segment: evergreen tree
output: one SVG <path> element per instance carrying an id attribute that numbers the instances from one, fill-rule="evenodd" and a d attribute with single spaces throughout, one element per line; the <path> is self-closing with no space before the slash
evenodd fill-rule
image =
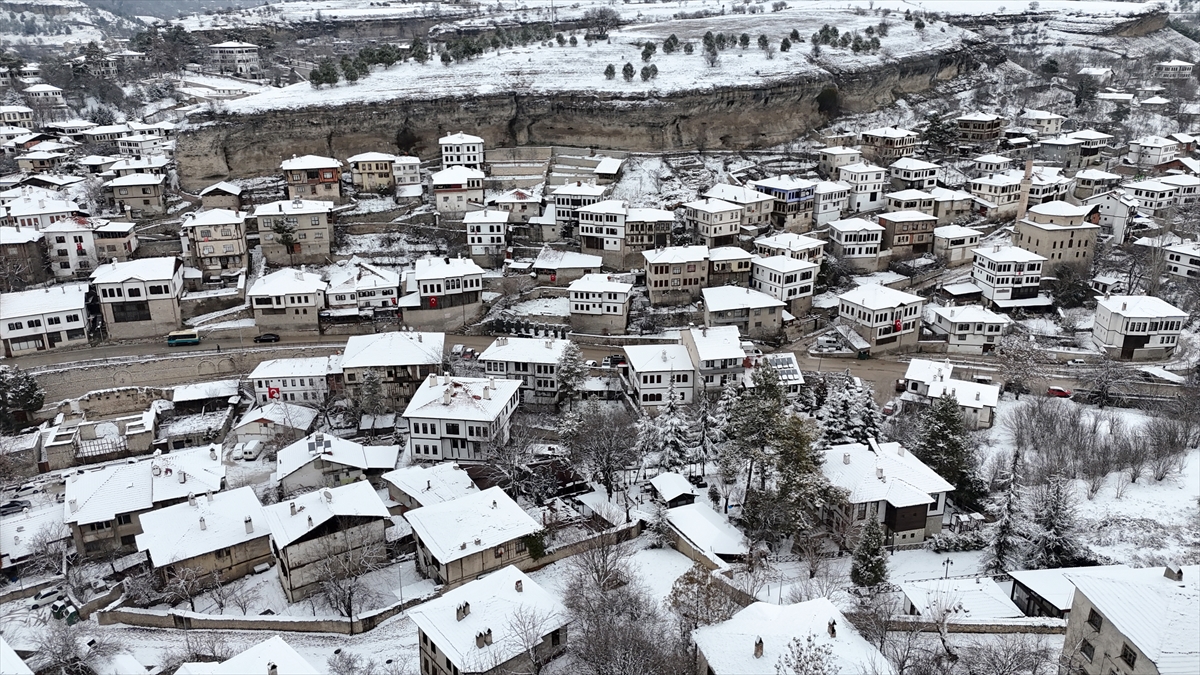
<path id="1" fill-rule="evenodd" d="M 778 508 L 782 517 L 784 534 L 795 534 L 809 530 L 816 525 L 822 509 L 837 508 L 844 502 L 845 492 L 833 487 L 821 470 L 824 455 L 813 447 L 809 423 L 797 416 L 787 416 L 781 424 L 774 440 L 776 483 L 778 494 Z"/>
<path id="2" fill-rule="evenodd" d="M 655 79 L 658 74 L 658 67 L 654 64 L 649 64 L 649 75 L 651 79 Z"/>
<path id="3" fill-rule="evenodd" d="M 838 388 L 829 392 L 823 405 L 817 415 L 820 422 L 820 445 L 824 447 L 854 442 L 851 420 L 853 411 L 849 390 Z"/>
<path id="4" fill-rule="evenodd" d="M 568 341 L 557 363 L 557 374 L 559 394 L 565 397 L 568 402 L 568 407 L 574 406 L 572 402 L 580 390 L 588 374 L 588 369 L 583 359 L 581 351 L 576 343 Z"/>
<path id="5" fill-rule="evenodd" d="M 640 74 L 642 81 L 648 81 L 651 76 L 651 72 L 649 66 L 643 66 L 641 69 Z"/>
<path id="6" fill-rule="evenodd" d="M 1075 500 L 1070 479 L 1056 474 L 1036 492 L 1033 519 L 1038 528 L 1033 537 L 1030 564 L 1035 568 L 1058 568 L 1076 565 L 1084 547 L 1079 538 Z"/>
<path id="7" fill-rule="evenodd" d="M 923 139 L 932 146 L 937 149 L 944 150 L 950 147 L 956 142 L 957 136 L 954 130 L 947 125 L 937 113 L 931 112 L 926 117 L 926 127 L 923 133 Z"/>
<path id="8" fill-rule="evenodd" d="M 793 29 L 789 36 L 792 42 L 799 42 L 801 38 L 799 33 L 797 29 Z"/>
<path id="9" fill-rule="evenodd" d="M 758 46 L 760 50 L 766 50 L 769 46 L 770 42 L 768 37 L 765 35 L 760 35 L 757 40 Z"/>
<path id="10" fill-rule="evenodd" d="M 1022 463 L 1019 453 L 1015 452 L 1006 478 L 1007 484 L 1002 495 L 988 510 L 997 518 L 989 546 L 985 551 L 983 562 L 984 571 L 993 575 L 1023 568 L 1027 559 L 1034 531 L 1021 480 Z"/>
<path id="11" fill-rule="evenodd" d="M 641 55 L 643 62 L 649 62 L 656 52 L 657 50 L 655 43 L 647 41 L 644 45 Z"/>
<path id="12" fill-rule="evenodd" d="M 643 459 L 658 452 L 662 447 L 662 435 L 656 421 L 644 412 L 638 418 L 635 424 L 636 436 L 634 447 L 637 457 Z"/>
<path id="13" fill-rule="evenodd" d="M 852 413 L 850 434 L 856 442 L 866 444 L 869 439 L 879 439 L 882 420 L 882 414 L 878 406 L 875 402 L 871 390 L 864 388 L 859 388 L 849 392 Z"/>
<path id="14" fill-rule="evenodd" d="M 44 393 L 36 378 L 14 366 L 10 368 L 0 367 L 0 429 L 10 429 L 28 420 L 29 415 L 41 409 L 44 404 Z"/>
<path id="15" fill-rule="evenodd" d="M 415 38 L 412 42 L 409 50 L 410 54 L 414 60 L 421 64 L 426 63 L 429 59 L 429 53 L 428 48 L 424 40 L 420 38 Z"/>
<path id="16" fill-rule="evenodd" d="M 635 69 L 631 62 L 627 62 L 624 66 L 622 70 L 623 76 L 626 81 L 631 81 L 635 74 Z"/>
<path id="17" fill-rule="evenodd" d="M 954 396 L 946 395 L 930 403 L 930 408 L 924 412 L 921 422 L 921 432 L 918 442 L 912 449 L 913 454 L 938 474 L 956 487 L 955 498 L 958 503 L 975 507 L 987 492 L 977 475 L 975 455 L 968 443 L 964 417 Z"/>
<path id="18" fill-rule="evenodd" d="M 776 369 L 768 362 L 764 361 L 754 369 L 752 376 L 753 387 L 742 392 L 729 416 L 730 422 L 729 429 L 732 442 L 737 445 L 749 460 L 747 483 L 752 479 L 756 468 L 764 470 L 760 479 L 765 483 L 767 466 L 771 442 L 777 430 L 787 402 Z"/>
<path id="19" fill-rule="evenodd" d="M 888 577 L 887 560 L 882 529 L 880 525 L 872 520 L 868 520 L 862 527 L 857 544 L 854 551 L 850 575 L 851 580 L 855 585 L 866 588 L 874 588 L 887 581 Z"/>
<path id="20" fill-rule="evenodd" d="M 785 52 L 789 51 L 791 47 L 791 41 L 786 37 L 782 39 L 780 46 L 780 51 Z"/>
<path id="21" fill-rule="evenodd" d="M 322 85 L 334 85 L 339 81 L 340 77 L 337 66 L 332 59 L 324 58 L 317 65 L 310 73 L 309 77 L 311 85 L 315 88 L 319 88 Z"/>
<path id="22" fill-rule="evenodd" d="M 611 80 L 615 78 L 616 70 L 614 64 L 608 64 L 604 71 L 605 79 Z"/>
<path id="23" fill-rule="evenodd" d="M 661 452 L 660 465 L 673 471 L 678 471 L 683 468 L 691 461 L 690 452 L 693 442 L 689 429 L 691 424 L 685 409 L 679 404 L 673 383 L 668 389 L 668 402 L 659 408 L 659 415 L 654 421 L 658 430 Z"/>
<path id="24" fill-rule="evenodd" d="M 341 60 L 340 65 L 343 76 L 348 83 L 352 84 L 356 83 L 360 75 L 357 65 L 350 59 L 344 56 Z"/>
<path id="25" fill-rule="evenodd" d="M 747 49 L 750 43 L 750 35 L 744 33 L 739 36 L 738 41 L 739 46 L 744 50 Z"/>
<path id="26" fill-rule="evenodd" d="M 402 56 L 398 48 L 394 44 L 386 43 L 376 51 L 377 62 L 381 64 L 386 68 L 389 68 L 396 63 L 401 60 Z"/>

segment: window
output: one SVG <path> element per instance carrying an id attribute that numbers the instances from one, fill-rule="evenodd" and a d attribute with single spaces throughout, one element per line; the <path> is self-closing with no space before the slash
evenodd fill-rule
<path id="1" fill-rule="evenodd" d="M 1101 630 L 1103 623 L 1103 619 L 1095 609 L 1090 609 L 1087 620 L 1087 624 L 1097 631 Z"/>
<path id="2" fill-rule="evenodd" d="M 11 322 L 7 325 L 9 330 L 20 330 L 24 327 L 22 322 Z"/>
<path id="3" fill-rule="evenodd" d="M 1137 658 L 1136 653 L 1130 648 L 1128 644 L 1123 644 L 1120 655 L 1120 659 L 1131 668 L 1134 668 Z"/>
<path id="4" fill-rule="evenodd" d="M 1095 648 L 1093 644 L 1087 640 L 1082 640 L 1080 647 L 1081 654 L 1086 658 L 1088 662 L 1092 662 L 1094 659 Z"/>
<path id="5" fill-rule="evenodd" d="M 117 516 L 117 521 L 118 525 L 127 525 L 131 524 L 131 514 L 121 514 Z"/>
<path id="6" fill-rule="evenodd" d="M 457 423 L 445 423 L 445 435 L 460 435 L 460 425 Z"/>
<path id="7" fill-rule="evenodd" d="M 866 511 L 867 507 L 866 503 L 859 503 L 857 506 L 855 520 L 862 520 L 866 518 Z"/>

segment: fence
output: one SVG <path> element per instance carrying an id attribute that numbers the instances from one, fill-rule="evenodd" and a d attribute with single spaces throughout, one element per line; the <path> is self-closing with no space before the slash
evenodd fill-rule
<path id="1" fill-rule="evenodd" d="M 950 633 L 989 634 L 1024 633 L 1045 634 L 1066 634 L 1066 620 L 1062 619 L 1026 617 L 1001 622 L 994 619 L 964 620 L 945 623 L 945 630 Z M 941 623 L 918 617 L 894 617 L 888 621 L 889 630 L 900 631 L 940 632 Z"/>
<path id="2" fill-rule="evenodd" d="M 560 560 L 606 544 L 616 543 L 629 540 L 638 536 L 641 531 L 641 521 L 636 520 L 631 523 L 603 531 L 589 538 L 547 550 L 545 555 L 535 561 L 526 571 L 540 569 Z"/>

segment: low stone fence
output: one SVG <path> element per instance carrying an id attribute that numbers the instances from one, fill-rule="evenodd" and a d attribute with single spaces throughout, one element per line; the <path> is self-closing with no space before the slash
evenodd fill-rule
<path id="1" fill-rule="evenodd" d="M 49 579 L 31 584 L 20 588 L 9 589 L 0 594 L 0 604 L 4 604 L 10 602 L 31 597 L 46 588 L 59 584 L 63 584 L 64 580 L 60 577 L 54 577 Z"/>
<path id="2" fill-rule="evenodd" d="M 673 336 L 652 335 L 648 336 L 640 335 L 596 335 L 571 332 L 567 335 L 571 340 L 581 345 L 594 346 L 610 346 L 616 348 L 632 345 L 666 345 L 677 344 L 681 341 L 678 335 Z"/>
<path id="3" fill-rule="evenodd" d="M 973 620 L 969 619 L 946 623 L 945 628 L 950 633 L 989 634 L 1029 633 L 1055 635 L 1066 634 L 1066 619 L 1039 617 L 1024 617 L 1006 620 L 988 619 Z M 939 623 L 917 616 L 911 617 L 895 617 L 889 620 L 889 630 L 902 631 L 939 632 Z"/>
<path id="4" fill-rule="evenodd" d="M 641 521 L 637 520 L 631 523 L 603 531 L 586 539 L 547 550 L 544 556 L 536 560 L 533 566 L 526 569 L 526 571 L 536 570 L 563 559 L 605 544 L 626 541 L 637 537 L 641 531 Z"/>
<path id="5" fill-rule="evenodd" d="M 124 589 L 122 583 L 117 583 L 106 593 L 96 597 L 77 607 L 78 614 L 82 619 L 86 620 L 95 612 L 101 608 L 109 606 L 123 595 Z"/>

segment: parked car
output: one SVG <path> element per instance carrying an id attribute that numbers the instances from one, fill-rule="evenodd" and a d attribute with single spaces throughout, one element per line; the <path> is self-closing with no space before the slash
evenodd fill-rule
<path id="1" fill-rule="evenodd" d="M 33 596 L 32 602 L 30 606 L 30 610 L 35 610 L 43 607 L 47 607 L 58 601 L 66 598 L 65 592 L 60 587 L 52 587 L 41 590 Z"/>
<path id="2" fill-rule="evenodd" d="M 588 367 L 593 368 L 598 367 L 597 361 L 593 360 L 587 360 L 585 364 Z"/>
<path id="3" fill-rule="evenodd" d="M 0 516 L 17 514 L 23 512 L 23 510 L 32 506 L 31 502 L 27 500 L 10 500 L 0 506 Z"/>
<path id="4" fill-rule="evenodd" d="M 1067 365 L 1072 367 L 1077 366 L 1084 366 L 1088 364 L 1087 360 L 1081 359 L 1071 359 L 1066 362 Z"/>
<path id="5" fill-rule="evenodd" d="M 1032 393 L 1028 386 L 1022 383 L 1006 382 L 1003 387 L 1003 390 L 1007 392 L 1021 395 Z"/>
<path id="6" fill-rule="evenodd" d="M 885 416 L 889 416 L 895 413 L 898 405 L 894 402 L 888 402 L 882 409 L 882 414 Z"/>
<path id="7" fill-rule="evenodd" d="M 906 392 L 906 380 L 902 378 L 899 379 L 897 379 L 894 388 L 896 392 Z"/>
<path id="8" fill-rule="evenodd" d="M 1066 388 L 1057 386 L 1050 386 L 1047 391 L 1047 395 L 1052 397 L 1069 398 L 1072 396 L 1072 391 Z"/>
<path id="9" fill-rule="evenodd" d="M 603 368 L 615 368 L 626 362 L 624 355 L 614 354 L 615 355 L 605 356 L 600 366 Z"/>
<path id="10" fill-rule="evenodd" d="M 276 343 L 280 341 L 280 337 L 278 334 L 270 333 L 264 333 L 253 338 L 253 342 L 258 343 Z"/>

